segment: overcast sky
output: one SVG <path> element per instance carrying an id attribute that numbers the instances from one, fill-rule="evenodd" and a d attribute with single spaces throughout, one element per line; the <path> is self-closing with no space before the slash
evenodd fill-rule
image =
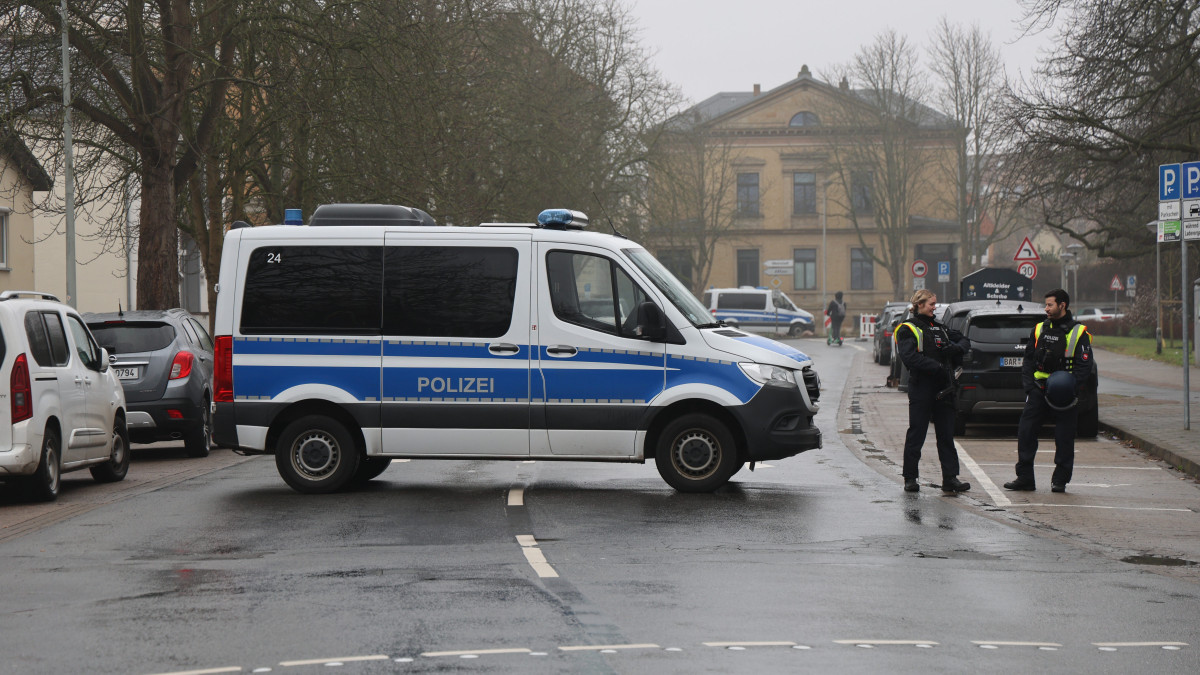
<path id="1" fill-rule="evenodd" d="M 977 23 L 999 48 L 1011 77 L 1021 70 L 1027 78 L 1038 59 L 1039 52 L 1053 46 L 1055 36 L 1052 30 L 1021 37 L 1022 8 L 1016 0 L 625 0 L 641 30 L 641 41 L 665 79 L 681 87 L 684 94 L 695 103 L 721 91 L 750 91 L 757 82 L 765 92 L 794 78 L 805 63 L 817 77 L 833 65 L 848 62 L 861 47 L 886 28 L 893 28 L 919 46 L 923 59 L 929 34 L 942 16 L 963 27 Z"/>

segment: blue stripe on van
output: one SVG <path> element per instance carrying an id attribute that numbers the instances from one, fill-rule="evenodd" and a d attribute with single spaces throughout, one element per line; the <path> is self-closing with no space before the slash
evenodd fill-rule
<path id="1" fill-rule="evenodd" d="M 717 362 L 699 359 L 689 359 L 678 356 L 670 356 L 667 361 L 666 388 L 690 384 L 706 384 L 728 391 L 744 403 L 749 402 L 762 386 L 747 377 L 737 364 L 732 362 Z"/>
<path id="2" fill-rule="evenodd" d="M 529 396 L 529 368 L 489 368 L 487 362 L 475 367 L 462 368 L 441 366 L 426 361 L 419 367 L 390 367 L 383 370 L 382 392 L 385 399 L 476 400 L 512 399 L 525 402 Z"/>
<path id="3" fill-rule="evenodd" d="M 798 362 L 806 362 L 811 360 L 807 355 L 794 348 L 777 341 L 757 335 L 747 335 L 742 337 L 732 338 L 742 342 L 766 349 L 792 359 Z"/>
<path id="4" fill-rule="evenodd" d="M 662 391 L 664 384 L 661 355 L 656 364 L 658 368 L 646 369 L 622 369 L 618 366 L 601 369 L 559 367 L 555 368 L 543 368 L 541 372 L 545 382 L 545 400 L 552 402 L 574 401 L 583 403 L 600 401 L 640 403 L 650 401 Z"/>
<path id="5" fill-rule="evenodd" d="M 500 356 L 492 354 L 487 347 L 492 344 L 497 344 L 501 340 L 479 343 L 465 343 L 451 340 L 422 342 L 415 341 L 397 343 L 391 339 L 384 342 L 383 352 L 384 356 L 402 356 L 418 358 L 476 358 L 520 360 L 527 359 L 530 352 L 528 345 L 518 345 L 519 351 L 515 354 L 510 353 Z"/>
<path id="6" fill-rule="evenodd" d="M 379 356 L 381 349 L 379 340 L 330 338 L 265 338 L 239 338 L 234 340 L 233 349 L 235 354 L 266 355 L 287 355 L 336 356 L 340 355 L 355 356 Z"/>
<path id="7" fill-rule="evenodd" d="M 233 375 L 236 398 L 261 398 L 272 399 L 289 388 L 305 385 L 326 385 L 344 390 L 359 401 L 378 400 L 380 387 L 380 371 L 378 367 L 344 367 L 308 366 L 300 362 L 290 366 L 234 366 Z"/>

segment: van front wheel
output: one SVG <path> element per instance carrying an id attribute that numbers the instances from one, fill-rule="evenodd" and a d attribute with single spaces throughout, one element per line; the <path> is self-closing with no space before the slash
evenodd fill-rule
<path id="1" fill-rule="evenodd" d="M 321 415 L 310 415 L 293 421 L 283 431 L 277 444 L 275 457 L 278 471 L 287 484 L 298 492 L 309 494 L 321 494 L 334 492 L 345 487 L 356 474 L 360 461 L 359 452 L 344 425 L 329 417 Z"/>
<path id="2" fill-rule="evenodd" d="M 668 424 L 660 436 L 655 455 L 656 466 L 663 479 L 676 490 L 690 493 L 711 492 L 724 485 L 740 466 L 733 437 L 725 425 L 708 415 L 693 413 L 681 417 Z"/>

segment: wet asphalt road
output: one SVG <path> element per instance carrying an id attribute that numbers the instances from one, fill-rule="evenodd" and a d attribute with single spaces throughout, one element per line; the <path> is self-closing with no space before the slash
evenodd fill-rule
<path id="1" fill-rule="evenodd" d="M 495 462 L 397 462 L 362 492 L 304 497 L 285 487 L 270 458 L 259 458 L 114 501 L 0 542 L 0 673 L 326 672 L 336 662 L 340 673 L 481 672 L 693 673 L 812 671 L 854 673 L 903 672 L 1200 672 L 1200 587 L 1099 556 L 981 515 L 930 489 L 910 496 L 845 450 L 838 433 L 843 373 L 853 352 L 803 340 L 816 358 L 825 387 L 819 419 L 827 447 L 736 475 L 733 484 L 714 495 L 676 495 L 649 465 Z"/>

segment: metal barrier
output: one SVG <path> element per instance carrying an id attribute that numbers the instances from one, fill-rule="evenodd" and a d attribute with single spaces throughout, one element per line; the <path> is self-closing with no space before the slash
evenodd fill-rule
<path id="1" fill-rule="evenodd" d="M 860 315 L 859 340 L 869 340 L 874 338 L 876 326 L 876 315 Z"/>

